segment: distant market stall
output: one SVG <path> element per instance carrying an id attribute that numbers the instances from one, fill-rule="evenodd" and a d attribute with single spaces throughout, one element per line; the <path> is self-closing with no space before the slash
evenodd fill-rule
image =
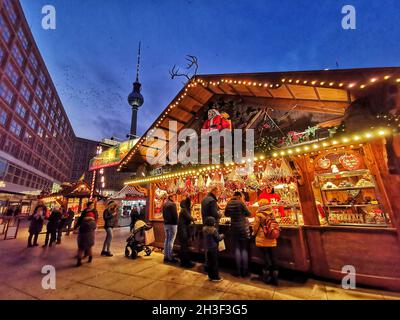
<path id="1" fill-rule="evenodd" d="M 131 220 L 130 216 L 131 212 L 135 207 L 140 213 L 141 209 L 145 213 L 146 207 L 147 189 L 143 188 L 139 186 L 125 186 L 125 187 L 108 199 L 118 203 L 119 213 L 118 226 L 126 226 L 130 225 Z"/>
<path id="2" fill-rule="evenodd" d="M 357 283 L 400 290 L 400 271 L 397 265 L 400 260 L 400 116 L 400 68 L 359 69 L 242 74 L 206 75 L 196 76 L 188 82 L 121 162 L 118 171 L 136 173 L 136 178 L 126 182 L 128 186 L 147 188 L 148 196 L 148 219 L 154 224 L 157 246 L 163 247 L 164 235 L 161 208 L 166 194 L 178 194 L 178 201 L 189 195 L 193 201 L 192 215 L 197 218 L 196 238 L 191 249 L 197 253 L 202 253 L 201 218 L 201 201 L 211 186 L 217 186 L 222 193 L 218 201 L 222 213 L 227 202 L 234 191 L 243 191 L 247 204 L 254 217 L 260 198 L 268 198 L 283 229 L 279 244 L 277 258 L 280 267 L 311 273 L 325 278 L 342 279 L 342 266 L 351 265 L 357 269 Z M 192 135 L 201 136 L 201 129 L 209 130 L 210 135 L 227 130 L 254 129 L 255 152 L 241 161 L 224 161 L 225 146 L 211 152 L 208 158 L 222 160 L 212 164 L 174 163 L 169 150 L 176 147 L 179 151 L 186 142 L 177 138 L 183 129 L 192 129 Z M 227 250 L 221 255 L 233 259 L 229 217 L 222 217 L 219 230 L 227 236 Z M 255 264 L 262 260 L 253 244 L 250 257 Z"/>
<path id="3" fill-rule="evenodd" d="M 63 184 L 58 192 L 40 196 L 39 199 L 43 201 L 48 208 L 52 208 L 55 205 L 59 205 L 66 209 L 71 208 L 77 215 L 85 208 L 87 203 L 90 199 L 95 200 L 98 205 L 102 207 L 103 205 L 100 203 L 106 198 L 95 192 L 91 197 L 91 193 L 89 185 L 83 181 L 79 181 L 72 184 L 68 183 Z"/>

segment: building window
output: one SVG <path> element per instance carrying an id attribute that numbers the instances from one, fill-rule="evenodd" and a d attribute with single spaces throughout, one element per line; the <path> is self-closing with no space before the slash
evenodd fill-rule
<path id="1" fill-rule="evenodd" d="M 54 110 L 51 110 L 50 113 L 50 117 L 54 120 L 55 115 Z"/>
<path id="2" fill-rule="evenodd" d="M 45 85 L 46 81 L 46 78 L 42 71 L 40 71 L 39 78 L 40 81 L 42 85 Z"/>
<path id="3" fill-rule="evenodd" d="M 52 125 L 51 122 L 49 122 L 47 128 L 51 134 L 52 129 Z"/>
<path id="4" fill-rule="evenodd" d="M 18 36 L 25 50 L 28 48 L 28 41 L 22 29 L 22 27 L 20 27 L 17 34 L 18 34 Z"/>
<path id="5" fill-rule="evenodd" d="M 33 137 L 31 133 L 26 130 L 24 134 L 23 140 L 24 142 L 32 147 L 33 143 Z"/>
<path id="6" fill-rule="evenodd" d="M 38 64 L 37 60 L 33 53 L 30 53 L 29 58 L 30 63 L 31 63 L 35 70 L 37 70 Z"/>
<path id="7" fill-rule="evenodd" d="M 11 105 L 13 97 L 13 94 L 11 90 L 7 85 L 5 82 L 2 82 L 0 86 L 0 96 L 9 104 L 7 105 Z"/>
<path id="8" fill-rule="evenodd" d="M 42 112 L 41 117 L 40 119 L 43 124 L 45 124 L 47 120 L 47 118 L 45 114 L 43 113 Z"/>
<path id="9" fill-rule="evenodd" d="M 39 112 L 40 107 L 39 106 L 36 100 L 34 100 L 32 104 L 32 108 L 35 113 L 38 114 Z"/>
<path id="10" fill-rule="evenodd" d="M 30 114 L 28 121 L 28 124 L 34 131 L 36 127 L 36 121 Z"/>
<path id="11" fill-rule="evenodd" d="M 16 45 L 17 44 L 14 44 L 11 51 L 13 56 L 17 62 L 20 67 L 22 67 L 24 60 L 24 59 L 20 51 Z"/>
<path id="12" fill-rule="evenodd" d="M 20 101 L 18 101 L 16 105 L 16 112 L 20 117 L 24 119 L 26 114 L 26 110 L 24 106 L 22 105 Z"/>
<path id="13" fill-rule="evenodd" d="M 11 35 L 8 27 L 7 26 L 5 21 L 3 17 L 0 14 L 0 28 L 2 36 L 6 43 L 8 43 L 10 39 Z"/>
<path id="14" fill-rule="evenodd" d="M 43 138 L 43 132 L 44 134 L 43 128 L 39 127 L 38 128 L 37 134 L 42 138 Z"/>
<path id="15" fill-rule="evenodd" d="M 36 88 L 35 92 L 37 96 L 38 97 L 40 98 L 38 99 L 42 99 L 43 95 L 43 92 L 39 86 L 39 84 Z"/>
<path id="16" fill-rule="evenodd" d="M 12 120 L 10 124 L 10 129 L 9 127 L 10 132 L 14 133 L 16 136 L 20 137 L 22 128 L 21 125 L 20 125 L 14 120 Z"/>
<path id="17" fill-rule="evenodd" d="M 8 62 L 5 69 L 5 72 L 11 81 L 14 85 L 15 86 L 17 85 L 19 78 L 18 74 L 15 70 L 11 63 L 9 62 Z"/>
<path id="18" fill-rule="evenodd" d="M 13 24 L 15 24 L 17 19 L 17 16 L 13 7 L 10 0 L 4 0 L 4 6 L 9 17 Z"/>
<path id="19" fill-rule="evenodd" d="M 59 121 L 60 120 L 56 119 L 55 124 L 56 127 L 60 126 L 59 125 Z"/>
<path id="20" fill-rule="evenodd" d="M 29 90 L 28 89 L 25 84 L 22 84 L 20 90 L 20 92 L 24 99 L 28 102 L 30 98 L 31 94 Z"/>
<path id="21" fill-rule="evenodd" d="M 44 107 L 48 112 L 49 107 L 49 103 L 46 99 L 44 103 Z"/>
<path id="22" fill-rule="evenodd" d="M 4 52 L 3 48 L 0 47 L 0 65 L 3 60 L 4 56 Z"/>
<path id="23" fill-rule="evenodd" d="M 7 112 L 0 107 L 0 124 L 4 126 L 5 126 L 7 119 Z"/>
<path id="24" fill-rule="evenodd" d="M 34 76 L 31 71 L 29 67 L 28 66 L 25 70 L 25 76 L 28 81 L 31 84 L 29 85 L 33 85 L 34 84 L 34 80 L 35 80 Z"/>
<path id="25" fill-rule="evenodd" d="M 50 87 L 49 86 L 46 92 L 48 97 L 51 98 L 52 94 L 52 91 Z"/>

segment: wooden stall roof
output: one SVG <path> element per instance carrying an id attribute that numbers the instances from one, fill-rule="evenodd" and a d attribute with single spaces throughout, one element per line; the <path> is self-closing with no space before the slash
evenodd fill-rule
<path id="1" fill-rule="evenodd" d="M 384 82 L 400 82 L 400 67 L 387 67 L 382 68 L 347 69 L 306 71 L 228 74 L 198 75 L 192 78 L 181 90 L 155 121 L 134 147 L 121 162 L 117 171 L 135 171 L 138 166 L 146 162 L 146 156 L 151 159 L 159 156 L 167 148 L 169 141 L 183 129 L 190 127 L 197 118 L 198 112 L 212 99 L 216 97 L 228 97 L 232 99 L 236 99 L 248 104 L 271 107 L 275 109 L 288 110 L 297 104 L 297 110 L 302 111 L 324 113 L 336 115 L 340 121 L 346 109 L 355 98 L 362 95 L 371 86 Z M 165 141 L 159 139 L 156 146 L 146 138 L 157 130 L 164 131 L 166 137 Z M 170 120 L 176 121 L 177 125 L 173 133 L 168 131 Z"/>
<path id="2" fill-rule="evenodd" d="M 87 183 L 83 181 L 79 181 L 70 185 L 63 186 L 62 188 L 59 192 L 53 193 L 46 195 L 41 196 L 42 199 L 57 197 L 76 198 L 85 198 L 90 196 L 90 187 Z M 96 198 L 104 198 L 103 196 L 96 192 L 92 195 Z"/>

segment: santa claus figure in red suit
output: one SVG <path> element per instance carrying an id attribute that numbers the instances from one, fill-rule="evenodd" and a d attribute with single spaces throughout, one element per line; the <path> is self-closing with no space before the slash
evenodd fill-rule
<path id="1" fill-rule="evenodd" d="M 208 112 L 208 118 L 204 123 L 202 129 L 207 130 L 210 132 L 215 130 L 220 131 L 226 129 L 231 130 L 231 122 L 229 119 L 229 115 L 226 113 L 221 114 L 218 110 L 214 109 L 210 109 Z"/>

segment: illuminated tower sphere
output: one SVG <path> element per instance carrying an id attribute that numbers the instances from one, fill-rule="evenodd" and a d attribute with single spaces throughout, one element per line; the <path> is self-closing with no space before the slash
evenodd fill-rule
<path id="1" fill-rule="evenodd" d="M 128 102 L 129 104 L 132 108 L 132 113 L 131 124 L 130 135 L 132 136 L 136 136 L 137 132 L 137 115 L 138 109 L 142 106 L 144 102 L 144 98 L 140 92 L 141 88 L 141 84 L 139 81 L 139 77 L 140 55 L 140 41 L 139 43 L 138 56 L 137 65 L 136 80 L 133 84 L 133 91 L 129 94 L 128 98 Z"/>

